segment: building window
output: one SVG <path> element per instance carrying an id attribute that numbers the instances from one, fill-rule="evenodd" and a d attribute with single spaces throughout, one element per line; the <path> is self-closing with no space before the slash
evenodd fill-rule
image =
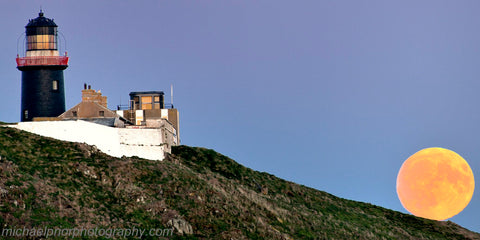
<path id="1" fill-rule="evenodd" d="M 154 109 L 161 109 L 162 107 L 161 108 L 160 96 L 154 96 Z"/>
<path id="2" fill-rule="evenodd" d="M 58 81 L 56 80 L 55 79 L 52 83 L 52 89 L 56 91 L 58 90 Z"/>
<path id="3" fill-rule="evenodd" d="M 103 117 L 104 115 L 104 111 L 99 111 L 99 116 Z"/>
<path id="4" fill-rule="evenodd" d="M 78 116 L 77 111 L 72 111 L 73 117 L 77 117 Z"/>
<path id="5" fill-rule="evenodd" d="M 24 110 L 24 119 L 28 119 L 28 110 Z"/>
<path id="6" fill-rule="evenodd" d="M 148 109 L 152 109 L 152 97 L 150 96 L 143 96 L 145 97 L 141 97 L 142 110 Z"/>
<path id="7" fill-rule="evenodd" d="M 139 105 L 140 107 L 140 102 L 138 101 L 140 101 L 138 96 L 135 96 L 133 102 L 134 100 L 134 105 L 133 109 L 135 110 L 140 109 Z"/>

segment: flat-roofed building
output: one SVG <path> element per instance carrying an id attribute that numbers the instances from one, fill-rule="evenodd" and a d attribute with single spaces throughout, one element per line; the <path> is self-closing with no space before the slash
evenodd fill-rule
<path id="1" fill-rule="evenodd" d="M 158 125 L 153 122 L 158 121 L 160 122 L 166 120 L 173 126 L 172 133 L 175 139 L 175 143 L 176 145 L 180 144 L 179 123 L 179 111 L 172 106 L 171 104 L 167 106 L 164 101 L 164 91 L 143 91 L 139 92 L 130 92 L 130 103 L 127 110 L 120 110 L 120 105 L 116 113 L 130 122 L 137 126 L 143 126 L 149 128 Z"/>
<path id="2" fill-rule="evenodd" d="M 162 91 L 145 91 L 143 92 L 132 92 L 128 95 L 130 95 L 130 108 L 133 110 L 140 110 L 159 109 L 163 109 L 165 108 L 164 99 L 164 92 Z"/>

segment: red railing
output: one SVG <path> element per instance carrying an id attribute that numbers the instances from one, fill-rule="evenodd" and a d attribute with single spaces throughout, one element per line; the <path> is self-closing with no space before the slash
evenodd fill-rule
<path id="1" fill-rule="evenodd" d="M 65 56 L 37 56 L 33 57 L 16 57 L 17 67 L 32 66 L 67 66 L 68 64 L 68 60 L 69 58 Z"/>

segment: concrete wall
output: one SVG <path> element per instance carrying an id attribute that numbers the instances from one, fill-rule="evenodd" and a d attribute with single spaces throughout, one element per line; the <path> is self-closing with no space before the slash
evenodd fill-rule
<path id="1" fill-rule="evenodd" d="M 180 134 L 179 117 L 179 113 L 177 109 L 168 109 L 168 113 L 167 111 L 168 117 L 168 121 L 172 123 L 173 127 L 176 129 L 176 133 L 175 134 L 177 139 L 176 140 L 179 145 L 180 143 Z"/>
<path id="2" fill-rule="evenodd" d="M 116 114 L 125 118 L 134 123 L 138 126 L 145 126 L 145 123 L 150 122 L 157 121 L 163 121 L 165 118 L 173 127 L 173 129 L 168 128 L 167 130 L 171 131 L 173 135 L 174 139 L 172 145 L 180 145 L 179 117 L 179 113 L 177 109 L 149 109 L 147 110 L 117 110 Z M 153 127 L 151 123 L 149 127 Z M 159 122 L 159 124 L 164 124 L 161 122 Z"/>
<path id="3" fill-rule="evenodd" d="M 139 129 L 115 128 L 79 120 L 72 120 L 70 121 L 56 121 L 34 122 L 21 122 L 16 125 L 9 125 L 13 127 L 43 136 L 50 137 L 65 141 L 85 143 L 91 145 L 95 145 L 98 149 L 107 154 L 116 157 L 128 156 L 126 157 L 136 156 L 147 159 L 154 160 L 164 160 L 164 152 L 169 152 L 170 148 L 165 142 L 163 137 L 165 129 Z"/>

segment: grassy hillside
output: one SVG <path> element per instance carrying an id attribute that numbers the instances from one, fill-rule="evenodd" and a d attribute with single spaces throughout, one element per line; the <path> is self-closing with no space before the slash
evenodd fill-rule
<path id="1" fill-rule="evenodd" d="M 438 222 L 415 217 L 369 204 L 339 198 L 330 194 L 280 179 L 272 175 L 251 170 L 212 150 L 183 146 L 175 147 L 165 161 L 152 161 L 135 158 L 112 158 L 87 145 L 63 142 L 41 137 L 14 129 L 0 127 L 0 222 L 2 229 L 15 227 L 98 228 L 174 228 L 174 236 L 167 239 L 480 239 L 480 235 L 465 229 L 451 222 Z"/>

